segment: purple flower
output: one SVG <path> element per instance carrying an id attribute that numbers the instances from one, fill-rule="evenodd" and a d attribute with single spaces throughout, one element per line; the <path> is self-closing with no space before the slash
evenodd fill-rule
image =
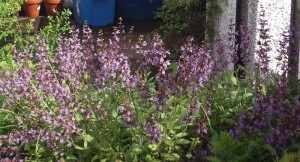
<path id="1" fill-rule="evenodd" d="M 148 138 L 148 141 L 151 143 L 156 143 L 160 141 L 162 137 L 161 135 L 161 131 L 159 126 L 157 125 L 156 124 L 156 120 L 152 118 L 149 118 L 144 120 L 143 124 L 145 127 L 145 134 Z"/>
<path id="2" fill-rule="evenodd" d="M 119 113 L 122 117 L 125 125 L 128 127 L 132 127 L 137 125 L 138 123 L 136 117 L 136 115 L 134 111 L 134 105 L 130 103 L 125 103 L 119 107 Z"/>

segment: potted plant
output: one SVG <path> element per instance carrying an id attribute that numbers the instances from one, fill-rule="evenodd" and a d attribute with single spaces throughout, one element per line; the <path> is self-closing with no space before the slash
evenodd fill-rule
<path id="1" fill-rule="evenodd" d="M 65 0 L 43 0 L 43 2 L 44 2 L 47 15 L 54 16 L 58 15 L 56 14 L 59 13 L 62 9 L 62 5 L 64 1 Z M 55 10 L 56 12 L 53 11 Z"/>
<path id="2" fill-rule="evenodd" d="M 40 12 L 40 7 L 42 0 L 25 0 L 24 4 L 23 5 L 23 6 L 26 16 L 31 17 L 38 17 Z"/>

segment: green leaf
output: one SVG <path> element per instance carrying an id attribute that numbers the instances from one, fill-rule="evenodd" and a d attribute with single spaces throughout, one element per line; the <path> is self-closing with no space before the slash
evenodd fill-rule
<path id="1" fill-rule="evenodd" d="M 134 147 L 133 148 L 131 153 L 129 154 L 132 156 L 138 155 L 142 153 L 143 151 L 141 146 L 136 144 L 132 146 Z"/>
<path id="2" fill-rule="evenodd" d="M 270 147 L 272 146 L 268 144 L 264 144 L 263 147 L 265 149 L 272 153 L 273 155 L 277 156 L 276 150 L 272 147 Z"/>
<path id="3" fill-rule="evenodd" d="M 244 93 L 244 98 L 252 97 L 254 95 L 251 93 L 246 93 L 245 95 Z"/>
<path id="4" fill-rule="evenodd" d="M 189 160 L 192 156 L 192 154 L 188 153 L 187 155 L 186 153 L 186 156 Z"/>
<path id="5" fill-rule="evenodd" d="M 83 150 L 82 151 L 87 149 L 80 146 L 76 145 L 75 144 L 75 149 L 79 150 Z"/>
<path id="6" fill-rule="evenodd" d="M 230 78 L 231 82 L 231 84 L 236 85 L 237 85 L 237 78 L 232 75 Z"/>
<path id="7" fill-rule="evenodd" d="M 164 160 L 171 161 L 177 161 L 181 158 L 180 157 L 178 154 L 174 153 L 171 154 L 167 153 L 162 153 L 162 156 L 166 159 Z"/>
<path id="8" fill-rule="evenodd" d="M 191 138 L 192 140 L 190 147 L 190 150 L 193 150 L 200 142 L 199 138 Z"/>
<path id="9" fill-rule="evenodd" d="M 180 138 L 184 137 L 188 135 L 188 133 L 184 132 L 180 132 L 182 133 L 177 133 L 179 134 L 175 135 L 176 138 Z"/>
<path id="10" fill-rule="evenodd" d="M 33 62 L 31 60 L 29 63 L 29 68 L 31 69 L 35 69 L 35 64 L 31 63 Z"/>
<path id="11" fill-rule="evenodd" d="M 70 160 L 77 161 L 79 160 L 74 156 L 73 155 L 69 155 L 65 158 L 70 161 Z"/>
<path id="12" fill-rule="evenodd" d="M 93 137 L 87 134 L 88 135 L 84 135 L 83 137 L 84 141 L 84 148 L 88 148 L 88 143 L 92 142 L 94 139 Z"/>
<path id="13" fill-rule="evenodd" d="M 186 139 L 179 139 L 179 142 L 178 140 L 177 144 L 182 145 L 186 145 L 190 143 L 191 143 L 191 141 Z"/>
<path id="14" fill-rule="evenodd" d="M 7 64 L 7 62 L 5 61 L 1 61 L 0 63 L 0 67 L 5 67 Z"/>
<path id="15" fill-rule="evenodd" d="M 231 94 L 231 98 L 234 99 L 237 97 L 238 92 L 236 91 L 232 91 L 230 92 Z"/>
<path id="16" fill-rule="evenodd" d="M 176 76 L 177 72 L 177 63 L 171 63 L 170 66 L 172 76 Z"/>
<path id="17" fill-rule="evenodd" d="M 117 118 L 118 114 L 116 110 L 112 110 L 112 116 L 113 118 Z"/>
<path id="18" fill-rule="evenodd" d="M 88 134 L 84 135 L 83 136 L 84 140 L 88 142 L 92 142 L 94 139 L 95 138 Z"/>
<path id="19" fill-rule="evenodd" d="M 174 147 L 174 142 L 170 139 L 165 139 L 163 142 L 169 147 Z"/>
<path id="20" fill-rule="evenodd" d="M 100 162 L 107 162 L 109 160 L 107 159 L 101 159 Z"/>
<path id="21" fill-rule="evenodd" d="M 158 148 L 157 144 L 148 144 L 148 148 L 153 151 L 156 151 Z"/>
<path id="22" fill-rule="evenodd" d="M 160 162 L 160 160 L 157 160 L 151 157 L 151 155 L 146 155 L 146 159 L 145 157 L 146 162 Z"/>
<path id="23" fill-rule="evenodd" d="M 91 162 L 93 162 L 100 159 L 100 156 L 98 155 L 96 155 L 92 157 Z"/>
<path id="24" fill-rule="evenodd" d="M 161 113 L 161 117 L 162 119 L 166 117 L 166 114 L 165 113 Z"/>
<path id="25" fill-rule="evenodd" d="M 220 121 L 220 123 L 228 123 L 232 124 L 236 123 L 236 121 L 232 119 L 228 118 L 221 118 Z"/>
<path id="26" fill-rule="evenodd" d="M 227 75 L 226 76 L 228 80 L 229 78 L 229 82 L 233 85 L 237 85 L 238 80 L 237 79 L 232 73 L 226 73 Z"/>

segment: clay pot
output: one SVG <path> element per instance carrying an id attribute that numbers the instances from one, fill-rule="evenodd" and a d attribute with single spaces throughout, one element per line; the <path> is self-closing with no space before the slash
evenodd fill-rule
<path id="1" fill-rule="evenodd" d="M 57 16 L 57 15 L 62 9 L 62 5 L 64 0 L 43 0 L 43 2 L 44 2 L 47 15 L 53 16 Z M 56 10 L 57 13 L 53 12 L 55 11 L 53 10 Z"/>
<path id="2" fill-rule="evenodd" d="M 25 4 L 24 2 L 23 6 L 26 16 L 31 17 L 37 17 L 39 16 L 41 5 L 40 7 L 42 0 L 25 0 Z"/>

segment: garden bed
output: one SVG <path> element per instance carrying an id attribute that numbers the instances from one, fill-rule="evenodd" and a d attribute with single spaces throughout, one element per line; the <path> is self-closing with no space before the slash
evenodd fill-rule
<path id="1" fill-rule="evenodd" d="M 250 54 L 250 34 L 245 28 L 241 28 L 243 41 L 238 46 L 216 39 L 212 42 L 196 43 L 193 37 L 187 37 L 185 42 L 180 46 L 178 59 L 170 60 L 171 53 L 165 45 L 162 37 L 156 32 L 150 33 L 157 26 L 155 21 L 152 26 L 144 23 L 135 26 L 135 34 L 131 34 L 129 30 L 132 24 L 126 24 L 125 28 L 121 21 L 112 28 L 89 28 L 86 24 L 78 28 L 70 26 L 74 22 L 69 20 L 70 13 L 67 11 L 55 19 L 50 18 L 36 34 L 14 35 L 14 41 L 1 48 L 0 67 L 0 160 L 5 161 L 136 161 L 210 161 L 214 162 L 233 161 L 276 161 L 282 158 L 297 159 L 299 154 L 300 97 L 298 83 L 296 87 L 289 86 L 287 75 L 289 71 L 287 64 L 289 36 L 287 32 L 282 34 L 283 40 L 279 47 L 278 67 L 283 73 L 275 73 L 268 68 L 269 60 L 270 40 L 263 15 L 260 20 L 258 50 Z M 232 64 L 237 61 L 236 47 L 240 49 L 243 66 L 232 69 Z M 229 31 L 227 40 L 234 40 L 236 36 L 235 31 Z M 260 59 L 253 62 L 253 55 Z M 242 70 L 244 75 L 237 75 Z M 147 36 L 139 36 L 143 33 Z M 213 43 L 214 49 L 210 48 Z"/>

